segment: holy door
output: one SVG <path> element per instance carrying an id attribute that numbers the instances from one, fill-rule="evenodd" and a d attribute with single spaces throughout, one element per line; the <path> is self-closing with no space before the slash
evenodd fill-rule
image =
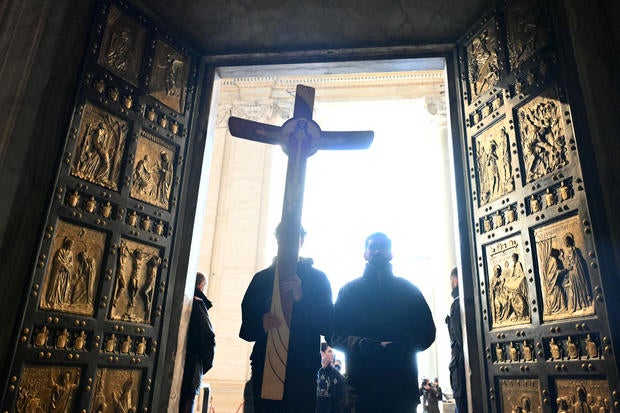
<path id="1" fill-rule="evenodd" d="M 562 53 L 560 18 L 547 2 L 510 0 L 481 20 L 458 44 L 461 95 L 468 181 L 475 256 L 472 262 L 476 315 L 468 314 L 469 323 L 479 331 L 484 412 L 610 412 L 619 410 L 618 374 L 612 339 L 614 328 L 608 315 L 608 306 L 615 305 L 610 289 L 611 277 L 599 263 L 597 229 L 591 223 L 591 192 L 599 189 L 588 186 L 585 150 L 588 137 L 576 127 L 572 113 L 578 110 L 574 92 L 568 85 L 567 56 Z"/>
<path id="2" fill-rule="evenodd" d="M 74 108 L 46 219 L 25 305 L 19 334 L 15 341 L 7 386 L 3 391 L 2 411 L 31 412 L 145 412 L 151 409 L 157 389 L 161 342 L 170 319 L 171 287 L 174 283 L 173 253 L 179 210 L 179 200 L 187 174 L 188 142 L 194 105 L 198 64 L 196 55 L 122 2 L 102 1 L 95 14 L 89 46 L 85 53 L 81 79 L 76 91 Z"/>

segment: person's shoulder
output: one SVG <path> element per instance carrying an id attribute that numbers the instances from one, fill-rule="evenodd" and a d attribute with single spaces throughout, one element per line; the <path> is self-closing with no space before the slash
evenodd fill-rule
<path id="1" fill-rule="evenodd" d="M 306 275 L 308 275 L 327 279 L 326 273 L 319 269 L 314 266 L 314 259 L 305 257 L 300 257 L 298 267 L 299 271 L 303 272 Z"/>
<path id="2" fill-rule="evenodd" d="M 405 278 L 398 276 L 394 276 L 393 281 L 396 287 L 407 291 L 416 292 L 420 292 L 419 288 L 411 281 Z"/>

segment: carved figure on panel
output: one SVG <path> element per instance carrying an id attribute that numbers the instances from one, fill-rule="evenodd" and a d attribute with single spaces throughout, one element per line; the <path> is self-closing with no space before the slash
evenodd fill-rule
<path id="1" fill-rule="evenodd" d="M 541 274 L 540 280 L 542 284 L 543 300 L 545 306 L 543 314 L 545 320 L 553 320 L 594 314 L 594 301 L 592 295 L 590 276 L 586 262 L 578 245 L 584 244 L 579 218 L 575 216 L 534 230 L 539 267 Z"/>
<path id="2" fill-rule="evenodd" d="M 147 264 L 147 276 L 146 281 L 143 288 L 142 293 L 144 297 L 146 305 L 146 312 L 151 313 L 154 292 L 158 269 L 162 262 L 161 258 L 158 256 L 152 256 Z"/>
<path id="3" fill-rule="evenodd" d="M 98 64 L 135 85 L 138 85 L 138 79 L 146 35 L 146 30 L 125 15 L 112 5 L 109 12 L 98 58 Z"/>
<path id="4" fill-rule="evenodd" d="M 523 355 L 523 359 L 526 361 L 531 361 L 533 360 L 531 348 L 528 344 L 527 341 L 523 341 L 522 350 Z"/>
<path id="5" fill-rule="evenodd" d="M 134 302 L 135 297 L 138 291 L 139 283 L 139 279 L 142 272 L 143 266 L 148 257 L 142 249 L 138 247 L 132 251 L 133 258 L 132 263 L 132 269 L 128 287 L 129 302 L 128 303 L 129 307 L 134 307 L 135 303 Z"/>
<path id="6" fill-rule="evenodd" d="M 155 49 L 155 54 L 153 68 L 151 75 L 150 95 L 157 99 L 164 104 L 178 112 L 182 113 L 184 109 L 187 96 L 187 84 L 189 77 L 189 71 L 191 62 L 188 56 L 176 50 L 164 42 L 158 39 Z"/>
<path id="7" fill-rule="evenodd" d="M 562 125 L 560 102 L 556 98 L 538 97 L 518 110 L 522 155 L 524 159 L 526 174 L 526 182 L 531 182 L 568 164 L 565 131 Z"/>
<path id="8" fill-rule="evenodd" d="M 154 180 L 152 174 L 152 166 L 148 154 L 145 154 L 143 158 L 136 164 L 134 171 L 134 186 L 137 192 L 144 194 L 148 196 L 152 196 L 154 192 L 155 185 Z"/>
<path id="9" fill-rule="evenodd" d="M 57 338 L 55 347 L 58 349 L 66 349 L 69 339 L 69 335 L 68 331 L 65 327 L 60 333 Z"/>
<path id="10" fill-rule="evenodd" d="M 130 413 L 135 412 L 135 408 L 133 400 L 132 392 L 133 378 L 129 376 L 125 381 L 122 386 L 121 391 L 116 394 L 112 393 L 113 397 L 113 403 L 116 413 Z"/>
<path id="11" fill-rule="evenodd" d="M 590 334 L 587 334 L 585 341 L 586 351 L 587 357 L 588 359 L 593 358 L 598 358 L 598 349 L 597 345 L 591 338 Z"/>
<path id="12" fill-rule="evenodd" d="M 172 182 L 173 173 L 173 169 L 171 161 L 167 152 L 162 150 L 160 153 L 160 161 L 158 165 L 157 192 L 157 196 L 161 204 L 167 204 L 169 199 Z"/>
<path id="13" fill-rule="evenodd" d="M 72 398 L 75 390 L 79 383 L 79 376 L 76 376 L 73 380 L 71 372 L 68 370 L 63 372 L 56 377 L 52 374 L 50 378 L 52 391 L 51 392 L 51 396 L 50 413 L 66 413 L 70 412 Z"/>
<path id="14" fill-rule="evenodd" d="M 35 389 L 33 385 L 26 385 L 24 386 L 20 386 L 18 392 L 18 397 L 16 403 L 16 411 L 19 413 L 47 413 L 43 407 L 43 402 L 38 396 Z"/>
<path id="15" fill-rule="evenodd" d="M 475 37 L 467 48 L 469 84 L 470 90 L 472 97 L 476 97 L 482 94 L 496 83 L 499 78 L 500 70 L 496 51 L 497 43 L 497 39 L 495 30 L 492 26 L 488 26 L 482 33 Z"/>
<path id="16" fill-rule="evenodd" d="M 114 297 L 112 305 L 116 307 L 120 295 L 126 287 L 126 282 L 124 277 L 124 273 L 127 263 L 130 252 L 125 241 L 121 239 L 118 255 L 118 265 L 116 273 L 116 284 Z"/>
<path id="17" fill-rule="evenodd" d="M 78 268 L 75 281 L 73 284 L 72 299 L 71 298 L 72 303 L 92 305 L 93 299 L 92 282 L 95 277 L 95 259 L 88 254 L 88 250 L 86 249 L 78 254 Z"/>
<path id="18" fill-rule="evenodd" d="M 525 62 L 548 43 L 548 33 L 546 29 L 546 17 L 540 2 L 520 1 L 512 1 L 508 3 L 508 9 L 506 13 L 507 23 L 507 41 L 510 66 L 513 71 L 519 68 Z"/>
<path id="19" fill-rule="evenodd" d="M 493 328 L 501 326 L 521 324 L 530 322 L 529 292 L 524 270 L 519 258 L 522 254 L 522 247 L 520 237 L 517 236 L 492 244 L 485 248 L 488 267 L 493 269 L 488 281 L 489 289 L 489 297 L 493 324 Z"/>
<path id="20" fill-rule="evenodd" d="M 497 362 L 502 362 L 506 361 L 505 358 L 504 351 L 500 343 L 497 343 L 496 346 L 496 358 Z"/>
<path id="21" fill-rule="evenodd" d="M 116 286 L 113 303 L 110 313 L 111 319 L 118 319 L 127 321 L 146 322 L 150 321 L 152 305 L 158 269 L 162 261 L 157 248 L 136 242 L 122 239 L 119 248 L 119 263 L 116 274 Z"/>
<path id="22" fill-rule="evenodd" d="M 499 411 L 506 412 L 532 413 L 542 411 L 542 404 L 539 393 L 540 387 L 539 381 L 535 379 L 501 379 L 499 383 L 501 394 L 502 409 Z"/>
<path id="23" fill-rule="evenodd" d="M 80 379 L 80 368 L 63 368 L 56 366 L 27 366 L 23 370 L 18 389 L 15 411 L 19 413 L 71 413 L 76 388 L 78 387 Z"/>
<path id="24" fill-rule="evenodd" d="M 587 308 L 592 304 L 592 297 L 587 265 L 581 253 L 581 250 L 575 246 L 575 240 L 573 235 L 569 232 L 564 235 L 566 250 L 566 265 L 567 275 L 566 279 L 567 307 L 569 312 L 573 312 Z"/>
<path id="25" fill-rule="evenodd" d="M 110 337 L 106 340 L 105 345 L 105 352 L 107 352 L 112 353 L 116 351 L 117 339 L 114 333 L 112 333 Z"/>
<path id="26" fill-rule="evenodd" d="M 63 242 L 62 247 L 56 251 L 52 264 L 52 269 L 50 275 L 50 281 L 46 296 L 47 302 L 53 307 L 61 307 L 69 303 L 69 298 L 68 294 L 70 281 L 74 263 L 73 256 L 73 239 L 66 237 Z"/>
<path id="27" fill-rule="evenodd" d="M 130 352 L 131 348 L 132 340 L 130 336 L 126 336 L 126 339 L 122 342 L 121 347 L 121 353 L 126 354 L 127 354 Z"/>
<path id="28" fill-rule="evenodd" d="M 51 248 L 54 252 L 51 264 L 48 267 L 41 296 L 40 307 L 45 310 L 62 311 L 76 314 L 93 316 L 94 312 L 93 298 L 95 293 L 107 235 L 105 233 L 58 220 L 55 236 Z"/>
<path id="29" fill-rule="evenodd" d="M 514 179 L 512 175 L 512 170 L 508 134 L 504 125 L 500 123 L 487 130 L 475 138 L 476 146 L 476 160 L 479 185 L 480 201 L 481 205 L 495 200 L 507 193 L 514 190 Z"/>
<path id="30" fill-rule="evenodd" d="M 519 361 L 518 351 L 516 347 L 514 346 L 513 342 L 510 342 L 509 351 L 510 360 L 513 362 L 515 362 Z"/>
<path id="31" fill-rule="evenodd" d="M 40 331 L 36 334 L 35 339 L 35 347 L 45 347 L 49 336 L 49 332 L 47 327 L 43 326 Z"/>
<path id="32" fill-rule="evenodd" d="M 86 104 L 80 128 L 78 143 L 71 173 L 79 178 L 113 190 L 118 190 L 118 184 L 122 159 L 128 127 L 127 122 L 89 104 Z"/>
<path id="33" fill-rule="evenodd" d="M 133 179 L 131 190 L 131 196 L 140 200 L 162 208 L 168 209 L 174 174 L 174 151 L 167 143 L 146 131 L 142 131 L 136 150 L 136 158 L 141 159 L 136 164 L 132 175 Z"/>
<path id="34" fill-rule="evenodd" d="M 142 376 L 142 370 L 118 369 L 109 369 L 106 368 L 97 370 L 96 379 L 96 388 L 97 390 L 93 396 L 93 406 L 96 410 L 95 411 L 119 413 L 135 413 L 139 404 L 139 387 Z"/>
<path id="35" fill-rule="evenodd" d="M 85 331 L 82 330 L 79 335 L 75 338 L 74 346 L 74 350 L 76 350 L 80 351 L 85 349 L 86 341 L 86 335 Z"/>
<path id="36" fill-rule="evenodd" d="M 93 406 L 95 413 L 107 413 L 107 408 L 108 406 L 104 392 L 105 381 L 103 377 L 99 377 L 97 382 L 96 389 Z"/>
<path id="37" fill-rule="evenodd" d="M 553 337 L 550 340 L 549 344 L 549 348 L 552 361 L 553 360 L 561 360 L 562 358 L 562 353 L 560 347 Z"/>
<path id="38" fill-rule="evenodd" d="M 567 339 L 566 345 L 567 349 L 567 353 L 568 359 L 578 359 L 579 357 L 579 352 L 576 344 L 573 340 L 571 336 L 568 336 Z"/>
<path id="39" fill-rule="evenodd" d="M 146 351 L 146 338 L 144 337 L 142 337 L 139 343 L 138 342 L 136 353 L 139 355 L 144 355 Z"/>

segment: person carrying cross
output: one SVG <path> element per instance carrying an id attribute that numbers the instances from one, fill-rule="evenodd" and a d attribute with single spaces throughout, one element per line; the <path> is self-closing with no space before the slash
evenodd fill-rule
<path id="1" fill-rule="evenodd" d="M 313 267 L 313 260 L 309 258 L 300 258 L 297 263 L 296 274 L 288 280 L 280 283 L 280 291 L 282 295 L 292 293 L 293 303 L 290 325 L 290 339 L 288 349 L 288 358 L 285 373 L 283 400 L 262 398 L 262 389 L 268 333 L 271 330 L 276 330 L 285 321 L 278 315 L 271 311 L 272 291 L 275 277 L 277 260 L 269 267 L 255 274 L 247 289 L 241 304 L 242 320 L 239 336 L 246 341 L 255 342 L 251 356 L 253 405 L 255 413 L 314 413 L 316 402 L 316 370 L 321 361 L 319 350 L 322 335 L 328 335 L 333 313 L 331 286 L 325 273 Z M 302 227 L 299 240 L 301 246 L 306 234 Z M 276 238 L 281 242 L 280 224 L 276 230 Z"/>

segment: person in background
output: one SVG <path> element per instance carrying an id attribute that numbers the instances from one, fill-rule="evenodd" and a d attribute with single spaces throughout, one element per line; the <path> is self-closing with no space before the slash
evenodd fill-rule
<path id="1" fill-rule="evenodd" d="M 403 413 L 414 412 L 419 402 L 418 387 L 416 353 L 427 349 L 435 339 L 436 329 L 429 306 L 419 289 L 408 280 L 394 276 L 390 262 L 392 258 L 391 241 L 384 233 L 377 232 L 368 236 L 365 242 L 364 256 L 366 265 L 362 276 L 349 282 L 340 291 L 334 307 L 334 330 L 330 345 L 345 352 L 348 384 L 347 392 L 349 405 L 357 413 Z"/>
<path id="2" fill-rule="evenodd" d="M 333 366 L 334 357 L 333 350 L 325 341 L 321 345 L 321 367 L 317 373 L 317 396 L 316 413 L 343 413 L 345 404 L 345 380 L 341 373 Z"/>
<path id="3" fill-rule="evenodd" d="M 193 412 L 194 399 L 198 393 L 201 386 L 202 376 L 212 368 L 215 348 L 215 334 L 207 311 L 212 307 L 212 304 L 207 298 L 204 293 L 206 285 L 206 276 L 202 273 L 198 271 L 196 278 L 194 296 L 188 329 L 187 346 L 183 377 L 180 396 L 180 413 L 189 413 Z"/>
<path id="4" fill-rule="evenodd" d="M 468 413 L 467 404 L 466 381 L 464 360 L 462 328 L 461 323 L 458 280 L 458 272 L 457 268 L 453 268 L 450 274 L 450 285 L 451 283 L 453 301 L 450 308 L 450 313 L 446 318 L 451 344 L 451 360 L 449 364 L 450 378 L 450 382 L 456 406 L 456 413 Z"/>

